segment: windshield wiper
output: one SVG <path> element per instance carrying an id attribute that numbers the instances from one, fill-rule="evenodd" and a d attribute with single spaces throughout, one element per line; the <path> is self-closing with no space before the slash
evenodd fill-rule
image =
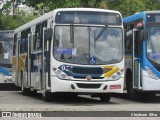
<path id="1" fill-rule="evenodd" d="M 101 36 L 105 30 L 108 26 L 109 25 L 105 25 L 104 27 L 100 32 L 95 39 L 96 42 Z"/>

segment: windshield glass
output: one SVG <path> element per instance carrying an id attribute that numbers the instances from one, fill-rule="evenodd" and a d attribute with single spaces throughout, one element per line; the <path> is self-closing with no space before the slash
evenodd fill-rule
<path id="1" fill-rule="evenodd" d="M 120 28 L 99 27 L 97 27 L 75 26 L 71 25 L 72 26 L 56 26 L 55 29 L 54 48 L 54 57 L 58 60 L 64 62 L 80 64 L 106 64 L 118 62 L 122 60 L 123 53 L 122 50 L 122 29 Z"/>
<path id="2" fill-rule="evenodd" d="M 159 47 L 160 43 L 160 27 L 158 26 L 156 27 L 148 27 L 148 33 L 147 48 L 147 57 L 154 62 L 160 64 L 160 45 Z"/>
<path id="3" fill-rule="evenodd" d="M 0 65 L 3 66 L 7 64 L 11 64 L 12 49 L 13 45 L 13 32 L 0 32 Z"/>

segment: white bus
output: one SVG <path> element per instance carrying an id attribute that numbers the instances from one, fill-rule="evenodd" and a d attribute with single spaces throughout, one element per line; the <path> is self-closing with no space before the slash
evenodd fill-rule
<path id="1" fill-rule="evenodd" d="M 89 8 L 66 8 L 62 9 L 56 9 L 16 29 L 14 33 L 13 60 L 13 79 L 16 85 L 20 86 L 23 94 L 27 94 L 33 91 L 38 91 L 42 92 L 42 95 L 45 102 L 51 100 L 51 93 L 72 93 L 77 95 L 80 94 L 87 94 L 100 97 L 101 101 L 109 101 L 112 93 L 123 93 L 124 75 L 124 42 L 124 35 L 122 18 L 121 14 L 117 11 Z"/>

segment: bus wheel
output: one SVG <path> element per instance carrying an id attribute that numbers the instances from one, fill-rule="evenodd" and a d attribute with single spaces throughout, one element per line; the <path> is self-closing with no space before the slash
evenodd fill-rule
<path id="1" fill-rule="evenodd" d="M 104 94 L 100 94 L 100 100 L 103 102 L 109 102 L 110 100 L 111 94 L 107 93 L 107 95 L 105 92 Z"/>
<path id="2" fill-rule="evenodd" d="M 139 100 L 140 98 L 140 93 L 137 91 L 133 89 L 133 82 L 130 82 L 129 86 L 127 90 L 127 97 L 128 95 L 129 99 L 134 100 Z"/>
<path id="3" fill-rule="evenodd" d="M 43 100 L 47 102 L 52 100 L 52 93 L 44 90 L 42 93 L 42 96 Z"/>

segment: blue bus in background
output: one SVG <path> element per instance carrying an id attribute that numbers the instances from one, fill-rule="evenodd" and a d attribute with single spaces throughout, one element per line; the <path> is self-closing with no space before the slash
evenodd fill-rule
<path id="1" fill-rule="evenodd" d="M 139 99 L 140 98 L 152 97 L 156 95 L 160 90 L 160 11 L 143 11 L 145 12 L 140 12 L 133 15 L 127 17 L 123 19 L 124 23 L 124 27 L 126 31 L 125 36 L 125 67 L 126 65 L 125 71 L 126 69 L 125 76 L 125 89 L 127 90 L 127 94 L 130 99 L 135 100 Z"/>
<path id="2" fill-rule="evenodd" d="M 3 84 L 9 83 L 13 84 L 12 78 L 11 67 L 12 69 L 11 60 L 12 55 L 13 41 L 13 32 L 15 31 L 9 30 L 5 31 L 0 31 L 0 85 L 1 85 L 0 89 L 3 88 L 1 87 L 5 85 Z"/>

